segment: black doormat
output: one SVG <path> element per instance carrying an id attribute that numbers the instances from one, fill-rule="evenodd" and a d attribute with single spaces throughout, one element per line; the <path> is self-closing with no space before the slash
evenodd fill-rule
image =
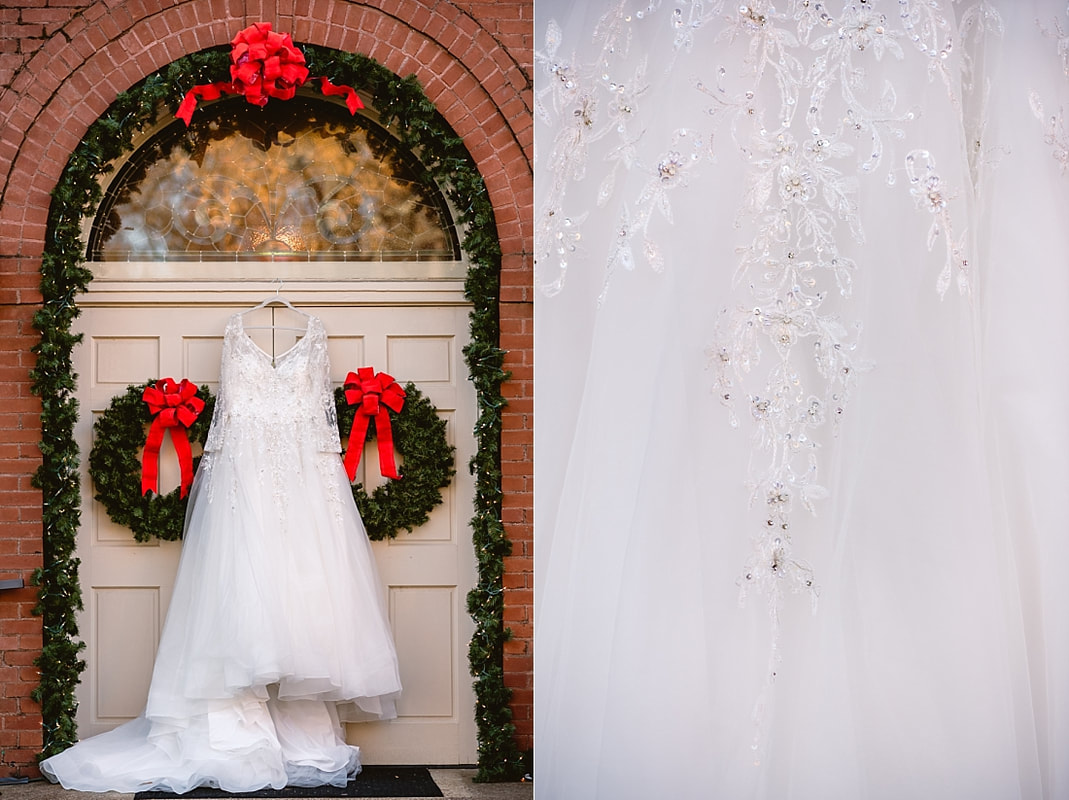
<path id="1" fill-rule="evenodd" d="M 334 786 L 267 788 L 253 792 L 233 793 L 209 787 L 199 787 L 182 794 L 159 791 L 137 792 L 134 800 L 167 800 L 171 798 L 322 798 L 401 798 L 444 797 L 426 767 L 412 767 L 365 766 L 359 775 L 343 787 Z"/>

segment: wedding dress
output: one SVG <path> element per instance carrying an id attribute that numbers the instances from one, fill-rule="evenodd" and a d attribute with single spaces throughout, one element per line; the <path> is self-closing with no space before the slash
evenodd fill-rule
<path id="1" fill-rule="evenodd" d="M 1065 521 L 1069 514 L 1069 325 L 1069 138 L 1061 111 L 1069 102 L 1069 20 L 1064 2 L 958 0 L 699 0 L 578 3 L 548 0 L 536 4 L 536 416 L 536 776 L 539 796 L 555 800 L 647 798 L 858 800 L 916 798 L 1052 800 L 1069 797 L 1069 550 Z"/>
<path id="2" fill-rule="evenodd" d="M 156 789 L 183 792 L 203 784 L 235 792 L 290 785 L 344 784 L 360 770 L 359 749 L 343 742 L 340 719 L 393 718 L 394 699 L 400 690 L 398 664 L 371 549 L 342 465 L 324 328 L 318 317 L 309 317 L 306 334 L 275 359 L 252 342 L 238 313 L 226 325 L 217 404 L 189 501 L 182 554 L 143 715 L 114 730 L 83 741 L 41 763 L 43 774 L 71 789 L 132 792 Z"/>

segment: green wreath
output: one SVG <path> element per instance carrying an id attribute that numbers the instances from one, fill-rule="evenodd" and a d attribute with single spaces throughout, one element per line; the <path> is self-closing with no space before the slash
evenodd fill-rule
<path id="1" fill-rule="evenodd" d="M 446 440 L 446 422 L 438 416 L 435 406 L 410 382 L 404 386 L 405 402 L 399 414 L 389 410 L 394 446 L 404 459 L 398 468 L 402 480 L 388 480 L 369 495 L 360 482 L 352 486 L 353 495 L 370 539 L 378 540 L 395 537 L 401 528 L 410 531 L 427 521 L 430 511 L 442 501 L 441 490 L 448 486 L 454 474 L 454 448 Z M 348 405 L 340 386 L 334 393 L 340 436 L 348 437 L 357 407 Z M 368 426 L 367 441 L 375 437 L 375 424 Z"/>
<path id="2" fill-rule="evenodd" d="M 142 398 L 145 388 L 156 383 L 150 380 L 144 384 L 128 386 L 126 392 L 113 398 L 108 408 L 94 425 L 94 442 L 89 458 L 89 473 L 96 487 L 95 498 L 102 503 L 112 521 L 131 529 L 137 542 L 147 542 L 154 538 L 170 541 L 182 538 L 187 499 L 181 497 L 178 487 L 166 494 L 141 493 L 141 454 L 145 444 L 146 432 L 152 421 L 152 413 Z M 206 386 L 200 386 L 196 395 L 205 402 L 205 407 L 188 431 L 190 443 L 204 444 L 216 400 Z M 200 460 L 199 456 L 193 459 L 194 471 Z"/>
<path id="3" fill-rule="evenodd" d="M 188 498 L 181 497 L 178 487 L 166 494 L 141 494 L 141 454 L 152 415 L 141 394 L 155 381 L 129 386 L 124 393 L 116 396 L 94 426 L 94 444 L 89 457 L 89 472 L 96 489 L 95 498 L 103 505 L 111 520 L 130 529 L 139 543 L 156 538 L 169 541 L 181 540 Z M 445 437 L 446 422 L 439 418 L 435 408 L 413 383 L 405 385 L 406 401 L 400 413 L 390 412 L 395 449 L 404 459 L 398 470 L 403 480 L 385 482 L 369 496 L 361 484 L 352 485 L 352 493 L 371 540 L 394 538 L 402 527 L 409 531 L 427 521 L 430 511 L 442 501 L 441 490 L 448 486 L 455 472 L 454 450 Z M 204 445 L 216 399 L 205 385 L 196 392 L 206 406 L 188 431 L 189 442 Z M 341 388 L 335 392 L 340 436 L 347 436 L 356 409 L 347 405 Z M 374 426 L 369 427 L 368 438 L 374 437 Z M 194 470 L 199 462 L 199 455 L 193 462 Z"/>

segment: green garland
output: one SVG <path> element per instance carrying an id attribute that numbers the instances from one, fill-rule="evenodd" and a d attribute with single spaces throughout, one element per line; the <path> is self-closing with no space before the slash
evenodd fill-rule
<path id="1" fill-rule="evenodd" d="M 140 494 L 141 454 L 153 415 L 141 396 L 149 383 L 128 386 L 125 392 L 115 396 L 94 426 L 94 444 L 89 457 L 89 472 L 96 489 L 95 498 L 101 503 L 114 523 L 130 528 L 136 541 L 146 542 L 156 538 L 170 542 L 182 538 L 187 501 L 177 488 L 166 494 Z M 394 538 L 402 528 L 410 531 L 427 521 L 430 511 L 442 502 L 441 490 L 449 485 L 454 474 L 454 448 L 446 441 L 446 423 L 437 414 L 436 408 L 412 382 L 405 386 L 406 400 L 400 413 L 389 412 L 395 448 L 405 459 L 400 469 L 403 480 L 386 482 L 369 495 L 358 482 L 351 490 L 371 540 Z M 204 445 L 214 411 L 215 397 L 205 385 L 196 392 L 206 406 L 188 431 L 189 442 Z M 342 388 L 334 392 L 341 439 L 349 433 L 356 409 L 347 403 Z M 370 426 L 367 439 L 375 438 L 375 426 Z M 199 462 L 199 456 L 193 460 L 194 470 Z"/>
<path id="2" fill-rule="evenodd" d="M 74 691 L 84 664 L 74 615 L 82 608 L 75 543 L 80 513 L 78 474 L 79 453 L 72 434 L 78 412 L 71 355 L 80 337 L 70 331 L 78 312 L 74 298 L 86 289 L 93 275 L 85 268 L 80 226 L 84 217 L 94 213 L 102 194 L 97 178 L 111 169 L 111 162 L 131 149 L 134 134 L 171 110 L 191 86 L 227 78 L 229 51 L 219 48 L 181 58 L 120 95 L 105 114 L 93 124 L 70 159 L 53 193 L 41 270 L 43 305 L 33 320 L 41 335 L 32 387 L 42 402 L 42 464 L 34 478 L 43 495 L 44 566 L 35 572 L 39 600 L 35 612 L 43 616 L 44 642 L 38 665 L 42 677 L 33 697 L 41 703 L 44 726 L 43 757 L 59 752 L 76 740 Z M 471 343 L 463 351 L 477 392 L 476 454 L 469 465 L 475 477 L 475 513 L 471 522 L 478 563 L 478 580 L 467 601 L 476 628 L 469 650 L 469 663 L 475 683 L 479 754 L 478 781 L 509 780 L 524 774 L 502 669 L 503 647 L 511 632 L 503 623 L 502 560 L 512 550 L 501 520 L 500 444 L 504 353 L 499 346 L 498 301 L 501 259 L 493 212 L 483 181 L 461 139 L 453 133 L 413 76 L 402 79 L 368 57 L 312 46 L 303 47 L 311 72 L 368 92 L 383 124 L 419 155 L 427 170 L 426 179 L 445 187 L 466 232 L 462 245 L 470 260 L 464 292 L 473 306 L 470 316 Z"/>

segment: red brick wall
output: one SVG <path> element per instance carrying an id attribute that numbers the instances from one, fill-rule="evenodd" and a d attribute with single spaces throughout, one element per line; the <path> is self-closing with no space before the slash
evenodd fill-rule
<path id="1" fill-rule="evenodd" d="M 21 577 L 27 582 L 41 558 L 41 495 L 30 487 L 30 477 L 40 464 L 40 404 L 29 392 L 30 349 L 37 339 L 30 321 L 40 299 L 37 286 L 50 194 L 76 144 L 114 98 L 146 75 L 189 52 L 228 43 L 236 31 L 255 21 L 269 21 L 299 41 L 368 54 L 399 75 L 416 74 L 428 95 L 465 143 L 485 178 L 495 210 L 503 256 L 501 307 L 503 342 L 512 376 L 504 391 L 510 403 L 504 421 L 505 524 L 514 544 L 506 575 L 506 620 L 515 633 L 506 655 L 507 682 L 515 691 L 514 712 L 521 749 L 532 745 L 532 442 L 533 438 L 532 279 L 532 0 L 374 0 L 370 2 L 270 0 L 102 0 L 4 0 L 0 9 L 0 579 Z M 30 772 L 41 742 L 39 709 L 27 696 L 38 680 L 31 662 L 40 650 L 40 620 L 32 615 L 33 589 L 0 592 L 0 777 Z"/>
<path id="2" fill-rule="evenodd" d="M 504 667 L 506 684 L 513 691 L 513 715 L 521 746 L 525 749 L 533 746 L 533 592 L 534 588 L 533 513 L 533 424 L 534 398 L 533 321 L 531 292 L 533 267 L 530 254 L 507 256 L 503 262 L 500 312 L 502 347 L 508 350 L 506 365 L 512 376 L 502 391 L 509 404 L 503 414 L 502 455 L 503 521 L 512 543 L 512 555 L 505 558 L 504 595 L 504 620 L 512 631 L 512 639 L 505 643 Z"/>
<path id="3" fill-rule="evenodd" d="M 38 670 L 32 665 L 42 646 L 41 620 L 31 614 L 36 601 L 36 590 L 29 585 L 32 571 L 41 564 L 42 542 L 42 494 L 31 486 L 31 475 L 41 460 L 37 444 L 40 438 L 40 401 L 29 392 L 28 370 L 35 360 L 30 350 L 39 339 L 31 323 L 35 303 L 39 300 L 34 273 L 39 267 L 39 261 L 0 257 L 0 580 L 22 578 L 26 588 L 0 591 L 0 776 L 25 773 L 43 744 L 39 705 L 28 696 L 38 683 Z"/>

